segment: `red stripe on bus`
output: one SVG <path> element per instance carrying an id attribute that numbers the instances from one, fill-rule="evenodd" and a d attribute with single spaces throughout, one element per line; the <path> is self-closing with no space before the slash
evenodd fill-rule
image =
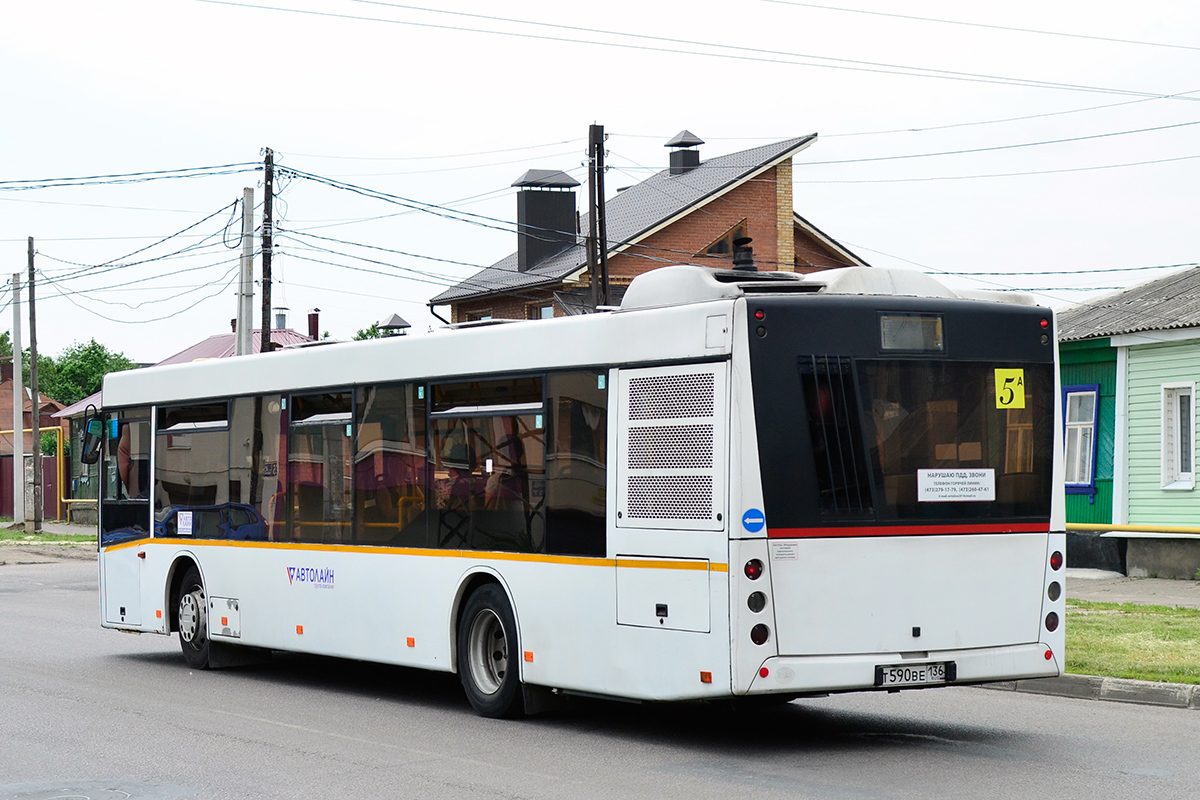
<path id="1" fill-rule="evenodd" d="M 845 527 L 799 528 L 772 528 L 768 530 L 769 538 L 818 538 L 841 537 L 896 536 L 1004 533 L 1040 533 L 1049 532 L 1050 528 L 1049 523 L 1034 523 L 1032 524 L 979 524 L 957 525 L 917 525 Z"/>

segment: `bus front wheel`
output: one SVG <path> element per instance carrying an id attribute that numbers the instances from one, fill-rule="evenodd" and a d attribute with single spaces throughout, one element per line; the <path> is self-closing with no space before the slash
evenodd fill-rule
<path id="1" fill-rule="evenodd" d="M 196 669 L 207 669 L 209 665 L 210 643 L 208 632 L 206 594 L 200 574 L 195 566 L 190 566 L 185 573 L 180 588 L 177 611 L 180 644 L 185 660 L 189 667 Z"/>
<path id="2" fill-rule="evenodd" d="M 458 632 L 457 651 L 458 668 L 464 689 L 471 704 L 480 715 L 494 718 L 517 716 L 524 707 L 519 676 L 519 648 L 514 614 L 505 592 L 498 584 L 490 583 L 477 588 L 467 600 Z"/>

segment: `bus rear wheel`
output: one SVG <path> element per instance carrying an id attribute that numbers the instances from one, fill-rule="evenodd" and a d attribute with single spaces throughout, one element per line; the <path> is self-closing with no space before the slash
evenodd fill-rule
<path id="1" fill-rule="evenodd" d="M 505 592 L 496 584 L 488 583 L 475 590 L 465 604 L 458 632 L 457 659 L 461 682 L 472 706 L 482 716 L 496 718 L 518 716 L 523 708 L 523 696 L 519 679 L 518 644 L 515 617 Z"/>
<path id="2" fill-rule="evenodd" d="M 209 668 L 210 643 L 208 632 L 206 592 L 199 571 L 194 565 L 187 569 L 180 585 L 177 612 L 179 640 L 185 661 L 189 667 L 196 669 L 205 669 Z"/>

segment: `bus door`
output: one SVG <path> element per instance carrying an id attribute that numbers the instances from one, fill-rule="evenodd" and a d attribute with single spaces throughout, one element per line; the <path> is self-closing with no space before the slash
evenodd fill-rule
<path id="1" fill-rule="evenodd" d="M 150 509 L 151 447 L 151 431 L 148 410 L 110 412 L 105 421 L 105 456 L 100 523 L 102 598 L 104 621 L 109 624 L 134 626 L 141 625 L 141 559 L 137 558 L 138 547 L 110 548 L 150 537 L 152 529 Z"/>

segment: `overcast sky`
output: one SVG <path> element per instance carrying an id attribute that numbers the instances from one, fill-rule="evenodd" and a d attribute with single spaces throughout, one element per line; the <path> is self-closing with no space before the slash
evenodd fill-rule
<path id="1" fill-rule="evenodd" d="M 26 271 L 26 236 L 37 239 L 39 350 L 52 355 L 92 337 L 138 361 L 153 362 L 228 328 L 234 313 L 238 222 L 230 216 L 244 186 L 254 186 L 261 213 L 261 172 L 12 191 L 14 182 L 261 163 L 262 148 L 271 146 L 281 167 L 479 216 L 421 212 L 300 177 L 280 182 L 274 296 L 300 331 L 310 308 L 321 308 L 321 329 L 340 339 L 397 312 L 422 332 L 432 323 L 424 304 L 443 287 L 515 251 L 513 180 L 529 168 L 563 169 L 582 180 L 587 125 L 601 122 L 607 130 L 610 193 L 666 165 L 665 141 L 685 127 L 704 139 L 702 159 L 816 131 L 820 139 L 796 158 L 795 209 L 874 265 L 956 273 L 1018 273 L 945 278 L 955 286 L 1036 289 L 1039 299 L 1057 307 L 1166 273 L 1141 267 L 1196 263 L 1200 180 L 1200 4 L 1175 0 L 964 3 L 935 1 L 825 0 L 831 5 L 765 0 L 713 3 L 608 0 L 597 3 L 451 0 L 427 8 L 361 0 L 209 2 L 202 0 L 41 0 L 2 6 L 0 168 L 0 327 L 12 330 L 10 273 Z"/>

